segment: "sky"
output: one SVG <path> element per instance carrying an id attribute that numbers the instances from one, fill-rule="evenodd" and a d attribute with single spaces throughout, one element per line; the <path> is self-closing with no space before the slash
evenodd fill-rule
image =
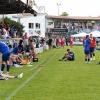
<path id="1" fill-rule="evenodd" d="M 59 13 L 61 16 L 62 12 L 66 12 L 70 15 L 68 16 L 100 16 L 100 0 L 35 0 L 35 1 L 38 7 L 39 6 L 44 6 L 45 8 L 45 12 L 49 15 L 58 15 L 58 9 L 57 2 L 59 5 Z M 26 2 L 26 0 L 21 0 L 24 2 Z"/>

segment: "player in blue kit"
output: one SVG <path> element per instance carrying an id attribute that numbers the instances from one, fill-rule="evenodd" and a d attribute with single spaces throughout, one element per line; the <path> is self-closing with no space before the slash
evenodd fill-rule
<path id="1" fill-rule="evenodd" d="M 10 57 L 10 51 L 8 46 L 6 46 L 8 45 L 3 42 L 0 42 L 0 52 L 2 55 L 2 62 L 1 69 L 1 73 L 3 73 L 5 66 L 6 64 L 7 66 L 7 73 L 9 73 L 10 65 L 9 61 Z"/>
<path id="2" fill-rule="evenodd" d="M 84 50 L 85 58 L 85 62 L 90 63 L 90 42 L 89 35 L 86 35 L 86 39 L 84 41 Z"/>
<path id="3" fill-rule="evenodd" d="M 2 62 L 0 75 L 3 76 L 3 72 L 6 65 L 7 69 L 7 71 L 6 76 L 8 74 L 9 76 L 10 64 L 10 56 L 11 58 L 15 55 L 13 54 L 11 54 L 9 49 L 8 45 L 3 42 L 0 41 L 0 52 L 2 55 Z M 18 77 L 13 77 L 16 78 Z M 16 55 L 15 57 L 17 57 Z"/>
<path id="4" fill-rule="evenodd" d="M 13 60 L 12 58 L 13 65 L 17 68 L 21 68 L 23 66 L 19 65 L 19 62 L 23 61 L 22 60 L 18 54 L 20 49 L 19 48 L 17 45 L 16 47 L 15 47 L 11 50 L 11 54 L 14 54 L 12 56 Z"/>
<path id="5" fill-rule="evenodd" d="M 75 59 L 74 52 L 69 49 L 67 49 L 66 53 L 64 55 L 61 59 L 58 60 L 60 61 L 64 61 L 62 60 L 67 61 L 74 61 Z"/>

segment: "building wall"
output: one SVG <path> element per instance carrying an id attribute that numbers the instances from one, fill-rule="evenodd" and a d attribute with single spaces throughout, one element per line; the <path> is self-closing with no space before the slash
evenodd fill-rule
<path id="1" fill-rule="evenodd" d="M 45 37 L 45 15 L 37 15 L 36 17 L 32 16 L 30 16 L 24 17 L 20 19 L 21 24 L 23 24 L 25 32 L 26 32 L 30 35 L 34 35 L 32 36 L 36 35 L 36 36 L 40 35 L 41 37 Z M 34 23 L 34 27 L 33 28 L 29 28 L 29 23 Z M 36 29 L 36 23 L 39 23 L 40 25 L 40 29 Z M 40 31 L 40 32 L 39 33 L 39 31 Z"/>
<path id="2" fill-rule="evenodd" d="M 64 33 L 66 34 L 66 35 L 71 33 L 72 34 L 78 33 L 83 31 L 84 32 L 88 33 L 95 30 L 99 30 L 100 32 L 100 20 L 98 19 L 99 20 L 95 20 L 95 18 L 90 20 L 89 18 L 87 19 L 84 18 L 84 20 L 82 19 L 74 19 L 74 16 L 73 19 L 68 18 L 64 19 L 61 17 L 60 18 L 56 17 L 47 17 L 47 22 L 51 21 L 52 22 L 54 23 L 54 28 L 52 24 L 52 27 L 49 27 L 47 24 L 48 33 L 53 34 L 60 34 L 60 35 Z M 68 31 L 65 30 L 66 28 L 67 30 Z M 59 24 L 60 23 L 62 24 Z"/>

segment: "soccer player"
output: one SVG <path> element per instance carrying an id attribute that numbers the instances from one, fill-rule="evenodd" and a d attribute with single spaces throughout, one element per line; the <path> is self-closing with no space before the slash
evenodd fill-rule
<path id="1" fill-rule="evenodd" d="M 7 67 L 7 75 L 9 73 L 10 65 L 9 61 L 10 57 L 10 51 L 8 45 L 7 47 L 7 43 L 6 45 L 5 43 L 0 41 L 0 52 L 2 55 L 2 60 L 1 71 L 1 75 L 3 72 L 6 65 Z"/>
<path id="2" fill-rule="evenodd" d="M 63 59 L 58 60 L 60 61 L 64 61 L 62 60 L 67 61 L 74 61 L 75 60 L 74 53 L 69 49 L 67 49 L 67 51 L 62 58 Z"/>
<path id="3" fill-rule="evenodd" d="M 5 65 L 7 67 L 7 71 L 6 75 L 9 75 L 10 65 L 11 65 L 10 62 L 10 58 L 17 57 L 17 55 L 12 54 L 9 49 L 8 45 L 3 42 L 0 41 L 0 52 L 2 55 L 2 62 L 0 75 L 2 76 L 3 74 L 4 68 L 5 70 Z"/>
<path id="4" fill-rule="evenodd" d="M 91 35 L 93 34 L 90 34 L 90 40 L 91 38 L 90 47 L 90 60 L 95 60 L 95 53 L 94 50 L 95 52 L 96 42 L 96 38 Z"/>
<path id="5" fill-rule="evenodd" d="M 86 35 L 86 39 L 84 41 L 84 48 L 85 60 L 86 63 L 90 63 L 90 40 L 89 35 Z"/>
<path id="6" fill-rule="evenodd" d="M 73 38 L 70 34 L 70 46 L 72 49 L 73 43 Z"/>
<path id="7" fill-rule="evenodd" d="M 21 68 L 23 66 L 18 65 L 19 62 L 20 64 L 22 60 L 20 56 L 19 58 L 18 52 L 19 54 L 19 50 L 20 50 L 18 46 L 15 46 L 11 51 L 12 56 L 10 58 L 12 59 L 13 65 L 17 68 Z"/>

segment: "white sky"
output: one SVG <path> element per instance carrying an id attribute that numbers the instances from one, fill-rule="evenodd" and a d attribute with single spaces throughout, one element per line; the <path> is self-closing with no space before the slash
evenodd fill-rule
<path id="1" fill-rule="evenodd" d="M 45 6 L 45 10 L 47 14 L 52 15 L 58 15 L 58 10 L 57 3 L 61 4 L 59 7 L 59 13 L 62 14 L 62 12 L 66 12 L 70 15 L 68 16 L 100 16 L 100 0 L 35 0 L 36 4 L 39 6 Z M 21 0 L 25 2 L 27 1 L 25 0 Z"/>

